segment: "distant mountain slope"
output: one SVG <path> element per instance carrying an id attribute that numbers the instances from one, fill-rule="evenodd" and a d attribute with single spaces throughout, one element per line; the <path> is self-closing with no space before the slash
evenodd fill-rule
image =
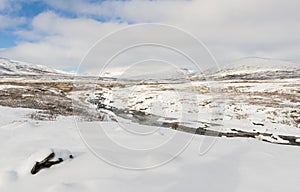
<path id="1" fill-rule="evenodd" d="M 171 80 L 182 79 L 186 77 L 191 73 L 193 73 L 189 70 L 184 68 L 176 68 L 173 66 L 164 65 L 160 63 L 158 64 L 146 65 L 136 66 L 129 68 L 118 68 L 106 69 L 106 70 L 102 72 L 101 76 L 106 77 L 117 78 L 129 80 Z"/>
<path id="2" fill-rule="evenodd" d="M 66 75 L 67 73 L 62 71 L 56 70 L 45 66 L 32 64 L 27 63 L 18 61 L 11 60 L 3 58 L 0 58 L 0 75 L 54 75 L 61 74 Z"/>
<path id="3" fill-rule="evenodd" d="M 271 59 L 257 58 L 244 58 L 231 63 L 220 68 L 219 71 L 214 74 L 215 77 L 225 79 L 260 79 L 281 78 L 293 78 L 300 77 L 300 64 L 284 61 Z"/>

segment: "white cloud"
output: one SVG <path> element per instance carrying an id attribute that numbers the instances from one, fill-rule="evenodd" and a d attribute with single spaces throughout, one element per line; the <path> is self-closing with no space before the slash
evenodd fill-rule
<path id="1" fill-rule="evenodd" d="M 89 19 L 71 19 L 59 17 L 59 16 L 52 12 L 47 12 L 39 15 L 32 20 L 32 30 L 22 30 L 15 33 L 26 40 L 25 41 L 19 42 L 17 46 L 10 48 L 1 50 L 0 53 L 3 56 L 29 62 L 48 65 L 60 69 L 73 68 L 77 67 L 80 61 L 90 46 L 98 39 L 111 31 L 123 26 L 125 24 L 102 23 Z M 26 41 L 30 39 L 30 43 Z"/>
<path id="2" fill-rule="evenodd" d="M 146 1 L 142 0 L 124 1 L 105 1 L 101 3 L 91 3 L 81 0 L 62 1 L 58 0 L 45 0 L 49 5 L 62 11 L 69 11 L 79 16 L 77 19 L 63 18 L 52 12 L 43 13 L 34 18 L 32 22 L 32 30 L 20 30 L 15 33 L 25 39 L 32 41 L 32 43 L 21 42 L 15 47 L 9 49 L 1 50 L 0 54 L 4 56 L 49 65 L 60 68 L 76 67 L 85 52 L 97 39 L 114 30 L 129 25 L 126 23 L 159 22 L 177 26 L 193 34 L 205 43 L 221 64 L 240 57 L 253 56 L 269 57 L 300 61 L 299 45 L 300 41 L 300 27 L 299 23 L 300 13 L 298 9 L 300 5 L 300 0 L 278 0 L 274 1 L 264 0 L 230 0 L 226 1 L 220 0 L 168 1 Z M 107 22 L 100 22 L 89 18 L 97 17 Z M 115 21 L 123 21 L 122 25 Z M 132 34 L 132 39 L 138 34 Z"/>
<path id="3" fill-rule="evenodd" d="M 12 58 L 30 62 L 44 64 L 61 69 L 77 67 L 87 50 L 100 38 L 112 31 L 129 25 L 117 23 L 103 23 L 90 19 L 73 19 L 63 18 L 52 12 L 47 12 L 39 15 L 32 20 L 32 30 L 26 31 L 18 31 L 17 34 L 23 38 L 31 40 L 33 43 L 21 42 L 15 47 L 1 51 L 1 54 Z M 99 71 L 112 54 L 127 46 L 142 42 L 148 41 L 170 45 L 176 48 L 197 56 L 201 55 L 201 46 L 188 36 L 183 36 L 180 32 L 170 29 L 150 27 L 142 27 L 138 29 L 130 28 L 122 32 L 116 37 L 103 41 L 90 55 L 91 57 L 83 68 L 91 72 Z M 121 54 L 119 59 L 115 60 L 111 65 L 117 67 L 131 64 L 138 61 L 148 59 L 153 59 L 168 60 L 176 65 L 184 67 L 188 64 L 187 59 L 183 57 L 180 53 L 175 53 L 169 49 L 155 46 L 147 46 L 142 48 L 129 50 L 125 54 Z M 201 63 L 210 64 L 210 61 L 201 62 Z"/>
<path id="4" fill-rule="evenodd" d="M 2 13 L 3 15 L 4 13 L 7 14 L 13 12 L 17 13 L 21 8 L 21 5 L 19 5 L 23 2 L 28 2 L 35 1 L 37 0 L 26 0 L 28 1 L 24 0 L 0 0 L 0 10 Z"/>
<path id="5" fill-rule="evenodd" d="M 26 19 L 22 17 L 14 18 L 7 16 L 0 15 L 0 30 L 2 30 L 8 28 L 17 26 L 24 23 L 26 20 Z"/>
<path id="6" fill-rule="evenodd" d="M 7 6 L 8 0 L 0 0 L 0 10 L 2 10 L 6 8 Z"/>
<path id="7" fill-rule="evenodd" d="M 102 3 L 86 3 L 81 0 L 73 0 L 72 6 L 68 7 L 76 13 L 86 15 L 84 14 L 96 15 L 114 20 L 119 18 L 124 21 L 136 23 L 143 22 L 160 22 L 173 25 L 178 26 L 194 34 L 200 39 L 207 43 L 210 48 L 217 51 L 215 55 L 222 60 L 224 53 L 231 55 L 231 52 L 240 52 L 242 56 L 254 55 L 259 56 L 266 56 L 273 55 L 274 50 L 279 48 L 272 46 L 276 45 L 289 43 L 293 47 L 300 44 L 300 27 L 299 23 L 300 13 L 298 9 L 300 6 L 300 0 L 278 0 L 274 1 L 264 0 L 245 0 L 242 2 L 238 0 L 230 0 L 226 1 L 220 0 L 205 0 L 183 1 L 141 1 L 137 0 L 131 1 L 106 1 Z M 59 5 L 58 1 L 52 1 L 53 5 L 62 9 L 66 9 L 67 5 Z M 289 58 L 299 61 L 300 56 L 284 54 Z M 264 52 L 265 55 L 256 55 Z M 285 52 L 286 47 L 280 51 Z M 268 50 L 264 49 L 268 46 Z M 235 58 L 227 58 L 230 60 Z"/>

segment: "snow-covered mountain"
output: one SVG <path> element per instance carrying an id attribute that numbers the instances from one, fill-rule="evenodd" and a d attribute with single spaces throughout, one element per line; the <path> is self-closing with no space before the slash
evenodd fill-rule
<path id="1" fill-rule="evenodd" d="M 0 58 L 0 75 L 56 75 L 61 74 L 66 75 L 67 73 L 62 71 L 56 70 L 45 66 L 32 64 L 18 61 L 8 59 L 4 58 Z"/>
<path id="2" fill-rule="evenodd" d="M 271 59 L 259 58 L 253 58 L 245 58 L 235 61 L 224 66 L 220 68 L 218 72 L 213 75 L 216 77 L 227 79 L 237 78 L 240 79 L 256 79 L 279 78 L 291 78 L 300 77 L 300 64 L 291 62 Z"/>
<path id="3" fill-rule="evenodd" d="M 217 70 L 209 70 L 201 74 L 193 72 L 187 69 L 179 69 L 168 66 L 157 65 L 145 65 L 127 69 L 123 68 L 117 69 L 109 69 L 100 74 L 104 77 L 109 77 L 134 80 L 149 79 L 157 80 L 160 79 L 181 79 L 189 76 L 192 79 L 199 79 L 208 77 L 214 79 L 271 79 L 294 78 L 300 78 L 300 64 L 291 62 L 271 59 L 250 57 L 238 60 L 221 67 Z M 54 69 L 41 65 L 37 65 L 19 61 L 12 60 L 4 58 L 0 58 L 0 75 L 12 75 L 10 76 L 18 75 L 70 75 L 70 73 Z"/>
<path id="4" fill-rule="evenodd" d="M 185 68 L 176 68 L 168 66 L 158 65 L 157 66 L 153 65 L 151 66 L 141 66 L 125 69 L 127 68 L 117 68 L 107 69 L 100 74 L 103 77 L 118 78 L 128 80 L 167 80 L 167 79 L 171 80 L 178 79 L 182 79 L 186 77 L 188 77 L 188 75 L 192 74 L 193 71 Z"/>

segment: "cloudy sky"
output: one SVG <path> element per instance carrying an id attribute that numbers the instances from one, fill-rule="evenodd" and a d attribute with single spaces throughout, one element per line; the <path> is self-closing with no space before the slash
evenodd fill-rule
<path id="1" fill-rule="evenodd" d="M 204 43 L 221 65 L 245 57 L 258 57 L 282 59 L 300 63 L 300 26 L 299 22 L 300 14 L 300 0 L 188 0 L 138 0 L 128 1 L 64 0 L 0 0 L 0 57 L 4 57 L 18 60 L 47 65 L 58 69 L 71 70 L 76 68 L 89 49 L 95 42 L 109 33 L 127 26 L 142 23 L 161 23 L 176 26 L 192 34 Z"/>

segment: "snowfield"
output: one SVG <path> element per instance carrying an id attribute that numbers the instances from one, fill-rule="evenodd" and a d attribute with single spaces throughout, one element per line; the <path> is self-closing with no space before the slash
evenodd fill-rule
<path id="1" fill-rule="evenodd" d="M 163 79 L 157 74 L 148 74 L 147 79 L 141 80 L 141 74 L 118 78 L 109 73 L 106 77 L 84 76 L 75 76 L 40 66 L 0 58 L 0 143 L 1 147 L 0 166 L 0 192 L 39 191 L 51 192 L 84 191 L 94 192 L 103 191 L 109 192 L 120 191 L 160 191 L 164 192 L 201 191 L 217 192 L 222 191 L 274 191 L 299 192 L 300 142 L 300 69 L 299 65 L 283 61 L 255 58 L 247 58 L 222 68 L 218 72 L 206 71 L 206 77 L 199 73 L 186 71 L 178 78 L 174 78 L 181 70 L 166 75 L 167 79 Z"/>
<path id="2" fill-rule="evenodd" d="M 231 138 L 219 138 L 211 149 L 203 155 L 199 155 L 199 148 L 204 136 L 195 136 L 186 149 L 172 161 L 156 168 L 145 170 L 128 170 L 113 166 L 96 157 L 85 145 L 78 133 L 74 118 L 60 118 L 56 121 L 36 121 L 25 117 L 33 111 L 26 109 L 14 109 L 0 106 L 1 116 L 6 122 L 1 122 L 0 140 L 1 144 L 0 173 L 0 190 L 12 192 L 16 191 L 45 191 L 49 192 L 86 191 L 129 191 L 179 191 L 258 191 L 299 191 L 299 161 L 300 155 L 298 147 L 276 145 L 247 139 Z M 132 139 L 132 135 L 121 129 L 116 129 L 116 122 L 79 122 L 89 127 L 96 126 L 109 132 L 111 136 L 122 138 L 122 141 L 132 146 L 138 146 L 151 145 L 162 140 L 174 131 L 170 129 L 162 129 L 163 134 L 155 133 L 149 141 L 146 136 L 139 139 Z M 43 170 L 36 175 L 31 175 L 30 170 L 35 160 L 45 156 L 52 148 L 61 152 L 61 156 L 67 153 L 73 153 L 74 159 L 65 161 L 48 169 Z M 152 158 L 145 157 L 145 161 L 154 161 L 169 153 L 169 152 L 149 154 Z M 123 161 L 133 161 L 130 155 L 123 154 Z M 178 132 L 175 134 L 188 134 L 182 132 Z M 119 155 L 111 151 L 111 155 Z M 133 126 L 139 127 L 141 125 L 133 124 Z"/>

